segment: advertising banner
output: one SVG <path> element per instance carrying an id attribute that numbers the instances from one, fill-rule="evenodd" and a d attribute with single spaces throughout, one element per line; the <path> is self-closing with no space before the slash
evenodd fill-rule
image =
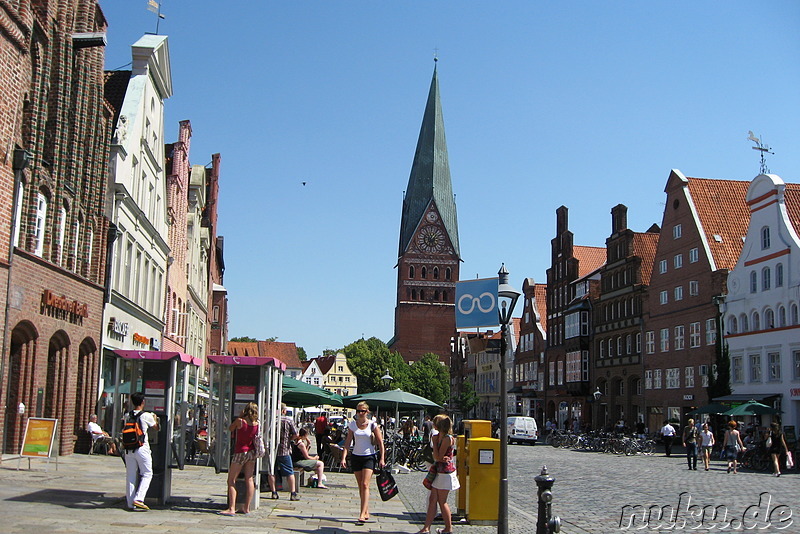
<path id="1" fill-rule="evenodd" d="M 56 433 L 57 423 L 58 419 L 40 418 L 36 418 L 32 417 L 27 420 L 26 427 L 21 450 L 21 456 L 26 457 L 49 458 L 53 448 Z"/>

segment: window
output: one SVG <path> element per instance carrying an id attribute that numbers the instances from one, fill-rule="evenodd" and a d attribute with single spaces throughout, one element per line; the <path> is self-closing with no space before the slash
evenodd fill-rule
<path id="1" fill-rule="evenodd" d="M 752 354 L 749 356 L 750 370 L 750 382 L 762 382 L 761 354 Z"/>
<path id="2" fill-rule="evenodd" d="M 728 333 L 731 334 L 737 334 L 738 332 L 738 322 L 736 316 L 732 316 L 728 318 Z"/>
<path id="3" fill-rule="evenodd" d="M 618 336 L 616 341 L 617 345 L 617 349 L 616 350 L 617 356 L 622 356 L 623 354 L 623 340 L 622 336 Z"/>
<path id="4" fill-rule="evenodd" d="M 439 269 L 438 267 L 434 267 L 433 272 L 433 278 L 438 280 L 439 278 Z"/>
<path id="5" fill-rule="evenodd" d="M 451 268 L 447 267 L 445 271 L 445 279 L 449 281 L 450 280 L 452 275 L 451 272 Z"/>
<path id="6" fill-rule="evenodd" d="M 58 265 L 63 265 L 63 253 L 65 246 L 65 236 L 66 228 L 67 212 L 66 208 L 62 206 L 60 209 L 59 227 L 58 231 L 59 235 L 58 241 L 59 245 L 57 261 Z"/>
<path id="7" fill-rule="evenodd" d="M 685 368 L 684 372 L 685 388 L 694 388 L 694 366 L 689 366 Z"/>
<path id="8" fill-rule="evenodd" d="M 220 308 L 218 305 L 214 305 L 216 306 L 213 306 L 212 317 L 212 322 L 214 323 L 218 323 L 219 321 L 219 314 Z"/>
<path id="9" fill-rule="evenodd" d="M 684 350 L 684 325 L 674 326 L 675 350 Z"/>
<path id="10" fill-rule="evenodd" d="M 636 353 L 639 354 L 641 353 L 641 332 L 640 332 L 636 334 Z"/>
<path id="11" fill-rule="evenodd" d="M 768 381 L 781 381 L 780 356 L 780 352 L 771 352 L 767 354 L 768 366 Z"/>
<path id="12" fill-rule="evenodd" d="M 760 315 L 756 310 L 752 315 L 752 330 L 754 331 L 758 331 L 761 329 L 760 320 Z"/>
<path id="13" fill-rule="evenodd" d="M 633 339 L 630 333 L 626 337 L 626 354 L 631 354 L 633 347 L 632 342 L 633 344 Z"/>
<path id="14" fill-rule="evenodd" d="M 549 385 L 551 386 L 555 385 L 555 362 L 550 360 L 549 365 Z"/>
<path id="15" fill-rule="evenodd" d="M 690 249 L 689 254 L 689 259 L 690 263 L 694 263 L 698 262 L 699 258 L 699 249 L 696 247 Z"/>
<path id="16" fill-rule="evenodd" d="M 798 323 L 798 308 L 797 304 L 792 304 L 790 310 L 790 317 L 791 325 L 797 325 Z"/>
<path id="17" fill-rule="evenodd" d="M 683 299 L 683 290 L 682 286 L 678 286 L 674 288 L 674 298 L 677 302 Z"/>
<path id="18" fill-rule="evenodd" d="M 764 313 L 764 329 L 771 329 L 775 327 L 774 317 L 774 313 L 771 308 L 767 308 Z"/>
<path id="19" fill-rule="evenodd" d="M 653 389 L 661 389 L 662 385 L 662 373 L 661 369 L 657 369 L 653 371 Z"/>
<path id="20" fill-rule="evenodd" d="M 769 267 L 765 267 L 762 271 L 762 291 L 766 291 L 770 289 L 771 283 L 771 271 Z"/>
<path id="21" fill-rule="evenodd" d="M 92 256 L 93 250 L 93 244 L 94 232 L 90 227 L 87 232 L 87 242 L 86 249 L 87 247 L 86 255 L 86 260 L 87 274 L 89 275 L 92 274 L 88 272 L 91 265 Z"/>
<path id="22" fill-rule="evenodd" d="M 701 327 L 700 322 L 694 322 L 690 324 L 690 347 L 692 348 L 701 347 Z"/>
<path id="23" fill-rule="evenodd" d="M 680 375 L 679 368 L 667 368 L 665 375 L 665 389 L 675 389 L 680 388 Z"/>
<path id="24" fill-rule="evenodd" d="M 693 280 L 689 282 L 689 292 L 690 296 L 698 296 L 699 294 L 699 281 Z"/>
<path id="25" fill-rule="evenodd" d="M 623 380 L 620 380 L 618 383 L 618 395 L 622 397 L 625 395 L 624 384 L 625 384 Z"/>
<path id="26" fill-rule="evenodd" d="M 75 222 L 74 228 L 73 259 L 73 269 L 76 273 L 78 270 L 78 266 L 80 247 L 81 225 L 81 219 Z"/>
<path id="27" fill-rule="evenodd" d="M 740 324 L 741 332 L 745 333 L 749 331 L 749 323 L 747 315 L 743 314 L 740 314 L 739 320 Z"/>
<path id="28" fill-rule="evenodd" d="M 604 340 L 600 340 L 599 343 L 599 354 L 600 358 L 604 358 L 605 356 L 605 342 Z"/>
<path id="29" fill-rule="evenodd" d="M 34 254 L 41 257 L 43 253 L 44 241 L 44 229 L 47 211 L 47 200 L 43 193 L 39 192 L 37 198 L 34 233 Z"/>
<path id="30" fill-rule="evenodd" d="M 668 303 L 668 292 L 665 290 L 660 292 L 660 304 L 663 305 Z"/>
<path id="31" fill-rule="evenodd" d="M 752 293 L 756 293 L 758 288 L 757 274 L 755 271 L 751 271 L 750 276 L 750 292 Z"/>
<path id="32" fill-rule="evenodd" d="M 673 238 L 676 239 L 680 238 L 682 235 L 682 225 L 680 224 L 676 224 L 673 228 Z"/>
<path id="33" fill-rule="evenodd" d="M 651 370 L 646 370 L 645 373 L 645 389 L 652 389 L 653 385 L 653 371 Z"/>
<path id="34" fill-rule="evenodd" d="M 613 338 L 608 340 L 608 355 L 609 357 L 613 357 L 614 355 L 614 343 Z"/>
<path id="35" fill-rule="evenodd" d="M 708 365 L 703 364 L 699 366 L 699 374 L 701 378 L 701 387 L 708 387 L 709 380 L 708 377 Z"/>
<path id="36" fill-rule="evenodd" d="M 778 311 L 778 327 L 785 327 L 786 325 L 786 312 L 784 307 L 783 306 L 779 306 Z"/>
<path id="37" fill-rule="evenodd" d="M 647 354 L 651 354 L 655 353 L 655 340 L 654 331 L 647 331 L 645 337 L 645 345 Z"/>
<path id="38" fill-rule="evenodd" d="M 563 385 L 564 381 L 564 361 L 559 359 L 558 364 L 558 385 Z"/>
<path id="39" fill-rule="evenodd" d="M 660 332 L 660 352 L 669 352 L 669 328 L 663 328 Z"/>
<path id="40" fill-rule="evenodd" d="M 21 228 L 21 224 L 24 193 L 24 183 L 19 183 L 17 187 L 15 222 L 12 239 L 13 246 L 19 246 L 19 237 Z"/>
<path id="41" fill-rule="evenodd" d="M 409 265 L 409 278 L 413 279 L 415 276 L 415 268 L 412 264 L 410 267 Z"/>
<path id="42" fill-rule="evenodd" d="M 712 318 L 706 320 L 706 345 L 712 345 L 716 343 L 717 333 L 717 326 L 716 319 Z"/>
<path id="43" fill-rule="evenodd" d="M 793 380 L 800 380 L 800 350 L 796 350 L 792 352 L 793 356 Z"/>
<path id="44" fill-rule="evenodd" d="M 766 226 L 761 229 L 761 246 L 762 250 L 767 250 L 770 246 L 770 230 L 769 226 Z"/>
<path id="45" fill-rule="evenodd" d="M 731 378 L 732 382 L 737 383 L 743 383 L 743 362 L 741 356 L 736 356 L 731 358 Z"/>
<path id="46" fill-rule="evenodd" d="M 676 254 L 673 260 L 675 270 L 676 269 L 682 268 L 683 262 L 683 255 L 681 254 Z"/>
<path id="47" fill-rule="evenodd" d="M 666 259 L 662 259 L 659 263 L 659 270 L 660 274 L 663 274 L 667 272 L 667 261 Z"/>
<path id="48" fill-rule="evenodd" d="M 424 265 L 421 269 L 421 278 L 425 279 L 426 277 L 427 279 L 427 269 Z"/>
<path id="49" fill-rule="evenodd" d="M 783 267 L 782 263 L 778 263 L 775 268 L 775 287 L 782 287 L 783 285 Z"/>

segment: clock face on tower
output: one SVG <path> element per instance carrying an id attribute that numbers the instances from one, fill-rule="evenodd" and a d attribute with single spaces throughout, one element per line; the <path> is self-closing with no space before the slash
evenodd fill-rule
<path id="1" fill-rule="evenodd" d="M 445 244 L 445 237 L 440 228 L 428 225 L 422 228 L 417 237 L 417 245 L 420 250 L 427 253 L 437 253 L 441 252 Z"/>

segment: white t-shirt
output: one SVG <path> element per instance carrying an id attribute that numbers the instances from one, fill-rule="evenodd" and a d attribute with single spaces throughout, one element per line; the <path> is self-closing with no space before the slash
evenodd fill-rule
<path id="1" fill-rule="evenodd" d="M 370 421 L 369 425 L 364 429 L 359 429 L 356 421 L 351 421 L 348 426 L 348 428 L 353 434 L 353 447 L 352 454 L 359 456 L 369 456 L 375 454 L 377 451 L 376 447 L 372 445 L 371 438 L 373 430 L 376 425 L 375 421 Z"/>
<path id="2" fill-rule="evenodd" d="M 675 432 L 674 427 L 668 424 L 666 424 L 661 430 L 661 434 L 664 436 L 674 436 Z"/>
<path id="3" fill-rule="evenodd" d="M 144 411 L 138 420 L 146 437 L 145 436 L 144 444 L 139 448 L 150 452 L 148 429 L 156 427 L 156 422 L 155 415 L 151 412 Z M 124 420 L 126 421 L 131 412 L 127 412 Z M 133 414 L 134 418 L 139 412 L 134 410 Z"/>
<path id="4" fill-rule="evenodd" d="M 99 436 L 103 436 L 104 433 L 100 425 L 94 422 L 90 421 L 87 425 L 87 431 L 94 437 Z"/>

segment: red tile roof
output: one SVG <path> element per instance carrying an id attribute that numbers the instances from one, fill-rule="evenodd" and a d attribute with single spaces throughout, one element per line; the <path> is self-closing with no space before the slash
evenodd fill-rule
<path id="1" fill-rule="evenodd" d="M 542 328 L 546 333 L 547 329 L 547 313 L 546 298 L 547 284 L 540 284 L 536 283 L 534 287 L 534 295 L 536 302 L 537 311 L 540 317 L 540 323 Z"/>
<path id="2" fill-rule="evenodd" d="M 258 347 L 260 356 L 272 357 L 280 360 L 286 364 L 287 368 L 294 369 L 302 369 L 302 365 L 297 354 L 297 348 L 295 342 L 258 341 Z"/>
<path id="3" fill-rule="evenodd" d="M 594 271 L 606 262 L 606 256 L 607 252 L 605 247 L 595 247 L 574 245 L 573 248 L 573 255 L 579 262 L 579 270 L 578 277 L 580 278 Z"/>
<path id="4" fill-rule="evenodd" d="M 649 285 L 653 268 L 658 242 L 660 234 L 656 233 L 647 233 L 635 232 L 633 238 L 633 254 L 641 258 L 640 269 L 642 284 Z"/>
<path id="5" fill-rule="evenodd" d="M 689 191 L 717 269 L 733 269 L 737 262 L 743 245 L 743 237 L 746 236 L 750 218 L 749 210 L 745 198 L 751 181 L 741 181 L 693 178 L 687 177 Z"/>
<path id="6" fill-rule="evenodd" d="M 785 192 L 785 203 L 788 216 L 796 232 L 800 236 L 800 184 L 788 183 L 787 182 Z"/>
<path id="7" fill-rule="evenodd" d="M 260 356 L 257 342 L 228 342 L 227 349 L 229 354 L 239 356 L 251 356 L 255 357 Z"/>

